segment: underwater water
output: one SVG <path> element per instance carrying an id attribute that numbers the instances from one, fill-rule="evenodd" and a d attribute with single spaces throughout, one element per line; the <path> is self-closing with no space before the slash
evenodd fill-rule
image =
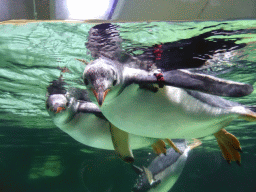
<path id="1" fill-rule="evenodd" d="M 0 100 L 1 106 L 0 139 L 0 191 L 31 191 L 44 192 L 95 191 L 99 192 L 112 191 L 117 192 L 121 191 L 126 192 L 131 191 L 137 177 L 129 165 L 123 162 L 116 156 L 114 151 L 95 149 L 82 145 L 57 128 L 45 109 L 46 89 L 50 82 L 58 78 L 61 73 L 60 68 L 68 67 L 69 72 L 62 74 L 69 87 L 85 88 L 81 76 L 86 65 L 76 59 L 82 59 L 89 61 L 93 59 L 85 46 L 89 31 L 93 24 L 41 22 L 20 25 L 6 24 L 0 26 Z M 238 31 L 235 35 L 217 37 L 227 39 L 236 39 L 237 44 L 247 44 L 243 48 L 222 57 L 218 61 L 213 60 L 210 67 L 204 68 L 203 72 L 227 79 L 248 83 L 256 87 L 256 20 L 239 20 L 219 22 L 212 21 L 204 22 L 178 22 L 120 23 L 118 29 L 123 40 L 122 48 L 128 52 L 139 47 L 148 47 L 162 43 L 172 42 L 197 36 L 203 33 L 218 29 Z M 183 172 L 171 191 L 184 192 L 203 191 L 238 192 L 243 191 L 247 192 L 256 191 L 256 169 L 255 165 L 256 157 L 256 123 L 237 120 L 231 123 L 226 129 L 239 139 L 243 150 L 241 168 L 234 162 L 229 165 L 222 157 L 216 141 L 212 136 L 207 137 L 202 139 L 203 144 L 194 150 L 189 156 Z M 147 166 L 153 155 L 148 155 L 151 149 L 134 151 L 138 164 Z M 230 99 L 247 105 L 256 105 L 256 91 L 246 97 Z"/>

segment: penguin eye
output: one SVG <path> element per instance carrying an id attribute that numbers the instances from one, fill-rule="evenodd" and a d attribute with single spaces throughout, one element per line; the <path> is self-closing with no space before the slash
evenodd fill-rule
<path id="1" fill-rule="evenodd" d="M 115 86 L 117 84 L 117 80 L 114 80 L 113 82 L 113 86 Z"/>
<path id="2" fill-rule="evenodd" d="M 89 83 L 87 79 L 84 79 L 84 84 L 87 86 Z"/>

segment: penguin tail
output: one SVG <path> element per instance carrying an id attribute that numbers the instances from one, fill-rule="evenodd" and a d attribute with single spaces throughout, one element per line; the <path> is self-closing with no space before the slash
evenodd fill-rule
<path id="1" fill-rule="evenodd" d="M 249 110 L 244 114 L 242 114 L 241 118 L 248 121 L 253 122 L 251 121 L 256 121 L 256 105 L 252 105 L 254 106 L 249 106 L 245 108 Z"/>
<path id="2" fill-rule="evenodd" d="M 247 107 L 247 108 L 256 113 L 256 105 L 251 106 Z"/>

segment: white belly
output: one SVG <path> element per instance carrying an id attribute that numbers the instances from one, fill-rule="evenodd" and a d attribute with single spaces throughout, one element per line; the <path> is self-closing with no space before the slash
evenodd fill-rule
<path id="1" fill-rule="evenodd" d="M 138 85 L 133 84 L 124 89 L 124 90 L 119 96 L 111 100 L 105 100 L 101 109 L 106 118 L 116 126 L 127 132 L 143 136 L 159 138 L 196 138 L 206 136 L 214 133 L 225 126 L 238 115 L 232 114 L 227 110 L 210 106 L 198 100 L 187 94 L 187 92 L 182 89 L 166 86 L 162 89 L 161 89 L 156 93 L 143 89 L 139 89 Z"/>
<path id="2" fill-rule="evenodd" d="M 96 116 L 92 114 L 86 114 L 78 113 L 73 120 L 68 123 L 64 124 L 58 123 L 55 120 L 55 124 L 62 130 L 81 143 L 91 147 L 103 149 L 114 150 L 111 137 L 110 128 L 109 122 Z M 130 134 L 129 136 L 130 144 L 132 149 L 137 149 L 149 146 L 156 140 L 144 137 L 134 135 Z"/>

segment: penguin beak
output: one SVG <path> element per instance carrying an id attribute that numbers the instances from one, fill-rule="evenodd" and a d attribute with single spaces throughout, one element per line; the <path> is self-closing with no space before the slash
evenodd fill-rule
<path id="1" fill-rule="evenodd" d="M 65 110 L 65 107 L 59 107 L 61 106 L 57 107 L 53 107 L 53 111 L 55 114 L 59 113 L 63 110 Z"/>
<path id="2" fill-rule="evenodd" d="M 106 96 L 109 91 L 109 89 L 105 90 L 105 91 L 101 89 L 97 91 L 94 89 L 92 89 L 93 92 L 95 96 L 100 107 L 101 107 L 104 101 Z"/>
<path id="3" fill-rule="evenodd" d="M 65 109 L 64 107 L 58 107 L 56 111 L 55 109 L 55 113 L 58 113 Z"/>

